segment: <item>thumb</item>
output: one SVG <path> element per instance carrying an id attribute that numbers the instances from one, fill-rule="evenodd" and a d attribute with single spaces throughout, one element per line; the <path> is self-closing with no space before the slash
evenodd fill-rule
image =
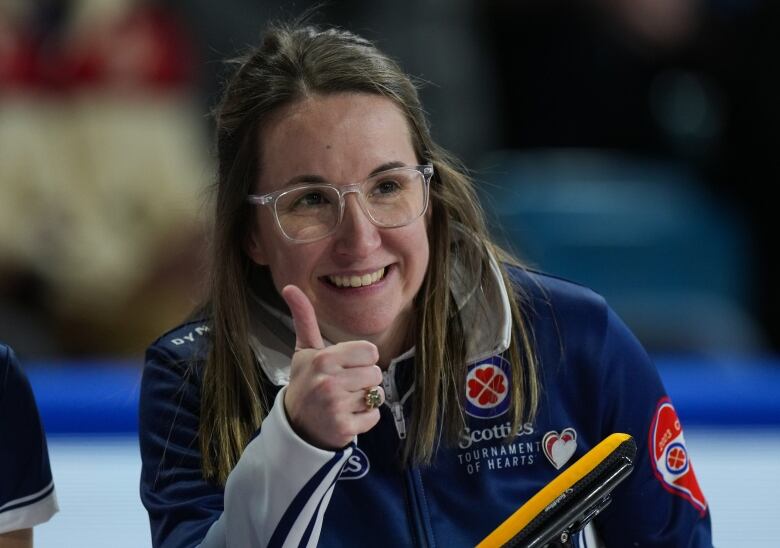
<path id="1" fill-rule="evenodd" d="M 291 312 L 296 335 L 296 350 L 305 349 L 323 349 L 324 345 L 317 321 L 315 312 L 310 301 L 303 291 L 294 285 L 288 285 L 283 288 L 281 293 Z"/>

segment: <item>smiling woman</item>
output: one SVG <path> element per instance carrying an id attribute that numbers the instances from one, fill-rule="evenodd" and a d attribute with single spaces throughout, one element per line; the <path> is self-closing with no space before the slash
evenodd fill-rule
<path id="1" fill-rule="evenodd" d="M 490 240 L 471 181 L 457 162 L 432 141 L 414 84 L 395 63 L 362 38 L 342 30 L 278 25 L 268 30 L 261 45 L 239 61 L 216 113 L 219 161 L 210 295 L 188 323 L 162 336 L 148 351 L 141 396 L 142 499 L 149 512 L 155 546 L 337 546 L 366 544 L 472 546 L 558 472 L 613 431 L 633 432 L 643 452 L 621 501 L 598 518 L 597 533 L 618 547 L 662 539 L 664 545 L 706 546 L 709 541 L 709 519 L 703 499 L 693 503 L 674 493 L 649 457 L 648 436 L 659 403 L 670 406 L 656 372 L 635 339 L 598 296 L 579 286 L 526 270 Z M 566 443 L 566 454 L 551 453 L 544 439 Z M 684 450 L 682 431 L 677 428 L 674 441 Z M 692 469 L 684 485 L 696 484 Z"/>
<path id="2" fill-rule="evenodd" d="M 410 341 L 414 299 L 422 285 L 429 258 L 425 211 L 427 187 L 423 174 L 412 168 L 423 160 L 416 155 L 403 112 L 389 98 L 368 94 L 339 93 L 330 95 L 313 95 L 286 107 L 261 133 L 260 173 L 256 189 L 262 193 L 283 190 L 290 181 L 331 181 L 335 183 L 332 201 L 336 209 L 308 205 L 309 213 L 302 213 L 302 206 L 295 202 L 295 212 L 287 208 L 261 211 L 252 228 L 247 253 L 256 264 L 268 267 L 277 291 L 292 283 L 301 289 L 313 306 L 322 335 L 333 343 L 362 339 L 373 343 L 379 351 L 379 363 L 386 366 Z M 406 193 L 418 206 L 411 209 L 396 201 L 398 210 L 384 206 L 373 186 L 406 179 Z M 372 194 L 368 196 L 360 186 L 345 196 L 345 183 L 364 176 Z M 274 224 L 302 236 L 303 242 L 280 238 Z M 315 184 L 294 187 L 297 193 L 321 188 Z M 388 227 L 378 226 L 377 217 L 387 220 Z M 326 194 L 321 193 L 314 196 L 319 202 Z M 316 241 L 310 241 L 309 234 L 319 236 Z M 405 167 L 386 170 L 392 165 Z"/>

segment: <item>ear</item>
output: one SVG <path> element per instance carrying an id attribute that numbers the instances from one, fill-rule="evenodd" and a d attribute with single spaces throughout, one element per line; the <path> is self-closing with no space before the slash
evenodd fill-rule
<path id="1" fill-rule="evenodd" d="M 244 245 L 244 249 L 246 253 L 256 264 L 265 266 L 268 265 L 267 254 L 259 233 L 259 228 L 255 222 L 252 227 L 248 232 L 245 238 Z"/>

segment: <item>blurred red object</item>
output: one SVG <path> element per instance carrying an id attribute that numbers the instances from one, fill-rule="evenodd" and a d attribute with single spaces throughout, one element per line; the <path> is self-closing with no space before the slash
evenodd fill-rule
<path id="1" fill-rule="evenodd" d="M 68 63 L 72 70 L 70 80 L 76 86 L 128 88 L 138 90 L 174 90 L 189 86 L 193 79 L 195 62 L 193 46 L 186 32 L 173 15 L 162 8 L 154 6 L 145 6 L 137 9 L 116 20 L 109 21 L 75 37 L 68 51 Z"/>
<path id="2" fill-rule="evenodd" d="M 74 25 L 67 21 L 58 26 L 42 28 L 24 19 L 5 17 L 0 12 L 0 91 L 11 92 L 37 91 L 48 93 L 66 93 L 74 91 L 103 89 L 122 91 L 162 92 L 183 90 L 190 87 L 194 80 L 196 62 L 194 50 L 189 34 L 173 13 L 159 6 L 141 3 L 114 17 L 96 17 L 87 24 Z"/>
<path id="3" fill-rule="evenodd" d="M 34 85 L 36 80 L 36 60 L 35 49 L 30 37 L 14 26 L 9 19 L 3 17 L 0 12 L 0 89 L 24 88 Z"/>

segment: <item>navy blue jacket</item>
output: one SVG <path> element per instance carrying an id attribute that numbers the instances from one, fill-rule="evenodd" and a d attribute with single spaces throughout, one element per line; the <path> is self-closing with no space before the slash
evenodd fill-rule
<path id="1" fill-rule="evenodd" d="M 633 436 L 639 446 L 634 473 L 614 491 L 614 502 L 594 520 L 593 527 L 575 539 L 578 545 L 694 547 L 711 547 L 710 519 L 706 502 L 698 486 L 677 416 L 656 371 L 639 343 L 601 297 L 586 288 L 548 276 L 512 269 L 512 276 L 532 332 L 540 367 L 542 395 L 535 421 L 526 423 L 515 438 L 508 440 L 509 364 L 503 357 L 511 327 L 505 292 L 499 281 L 493 293 L 465 296 L 462 310 L 467 328 L 478 335 L 469 347 L 470 361 L 464 365 L 466 425 L 456 446 L 439 448 L 432 465 L 401 468 L 398 457 L 405 441 L 405 425 L 414 401 L 414 349 L 396 359 L 385 373 L 384 385 L 387 396 L 379 424 L 342 451 L 324 451 L 307 445 L 288 425 L 281 400 L 286 380 L 284 348 L 295 344 L 288 318 L 266 306 L 255 307 L 253 349 L 278 398 L 258 434 L 248 445 L 224 488 L 202 480 L 197 429 L 201 389 L 200 370 L 208 348 L 208 326 L 202 322 L 188 323 L 162 336 L 148 351 L 141 396 L 142 499 L 149 512 L 154 546 L 349 546 L 370 543 L 382 546 L 473 546 L 544 485 L 609 434 L 620 431 Z"/>
<path id="2" fill-rule="evenodd" d="M 47 449 L 46 440 L 30 385 L 13 351 L 5 345 L 0 344 L 0 533 L 29 528 L 49 520 L 58 509 Z"/>

